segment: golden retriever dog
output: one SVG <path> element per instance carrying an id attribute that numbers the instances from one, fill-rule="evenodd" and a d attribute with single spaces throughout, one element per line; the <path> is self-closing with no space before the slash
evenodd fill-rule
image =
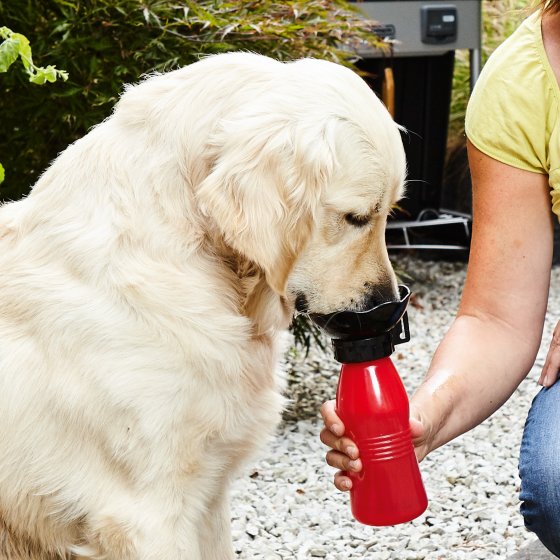
<path id="1" fill-rule="evenodd" d="M 215 56 L 126 88 L 112 115 L 59 155 L 25 198 L 0 208 L 0 559 L 5 560 L 52 560 L 64 558 L 119 560 L 228 560 L 235 557 L 231 541 L 228 488 L 243 464 L 270 438 L 283 410 L 282 381 L 276 370 L 278 339 L 297 308 L 316 313 L 365 308 L 398 295 L 384 240 L 384 228 L 391 205 L 401 196 L 405 173 L 405 157 L 398 127 L 366 83 L 350 70 L 330 62 L 308 59 L 284 63 L 247 52 Z"/>

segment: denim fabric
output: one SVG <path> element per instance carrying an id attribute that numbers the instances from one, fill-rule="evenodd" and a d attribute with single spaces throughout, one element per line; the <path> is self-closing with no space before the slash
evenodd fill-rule
<path id="1" fill-rule="evenodd" d="M 534 399 L 526 421 L 520 452 L 519 471 L 521 482 L 520 498 L 522 502 L 521 510 L 527 529 L 535 533 L 541 541 L 556 557 L 560 558 L 560 381 L 549 388 L 543 388 Z"/>

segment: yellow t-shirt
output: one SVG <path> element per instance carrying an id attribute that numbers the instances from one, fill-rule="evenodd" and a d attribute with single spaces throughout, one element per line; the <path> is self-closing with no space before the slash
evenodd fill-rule
<path id="1" fill-rule="evenodd" d="M 521 25 L 489 58 L 478 80 L 468 105 L 465 126 L 467 137 L 480 150 L 494 159 L 518 168 L 548 175 L 551 192 L 553 212 L 560 217 L 560 135 L 559 112 L 560 88 L 546 55 L 542 38 L 540 15 L 536 13 L 525 20 Z"/>

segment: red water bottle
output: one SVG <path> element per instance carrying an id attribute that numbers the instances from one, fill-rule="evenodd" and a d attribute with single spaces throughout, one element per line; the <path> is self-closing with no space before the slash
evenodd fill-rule
<path id="1" fill-rule="evenodd" d="M 352 515 L 361 523 L 377 526 L 393 525 L 410 521 L 424 512 L 428 502 L 415 455 L 409 428 L 409 403 L 407 393 L 390 357 L 396 344 L 410 340 L 406 312 L 410 291 L 404 286 L 399 286 L 401 301 L 385 303 L 365 312 L 344 312 L 311 318 L 332 335 L 335 358 L 342 364 L 337 392 L 337 413 L 345 425 L 346 433 L 358 446 L 363 469 L 358 473 L 346 472 L 352 480 L 351 499 Z"/>

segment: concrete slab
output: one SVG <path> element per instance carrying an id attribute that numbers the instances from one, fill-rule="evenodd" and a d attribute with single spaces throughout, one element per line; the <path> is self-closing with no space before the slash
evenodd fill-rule
<path id="1" fill-rule="evenodd" d="M 513 555 L 507 558 L 507 560 L 555 560 L 557 557 L 551 554 L 538 540 L 526 546 Z"/>

